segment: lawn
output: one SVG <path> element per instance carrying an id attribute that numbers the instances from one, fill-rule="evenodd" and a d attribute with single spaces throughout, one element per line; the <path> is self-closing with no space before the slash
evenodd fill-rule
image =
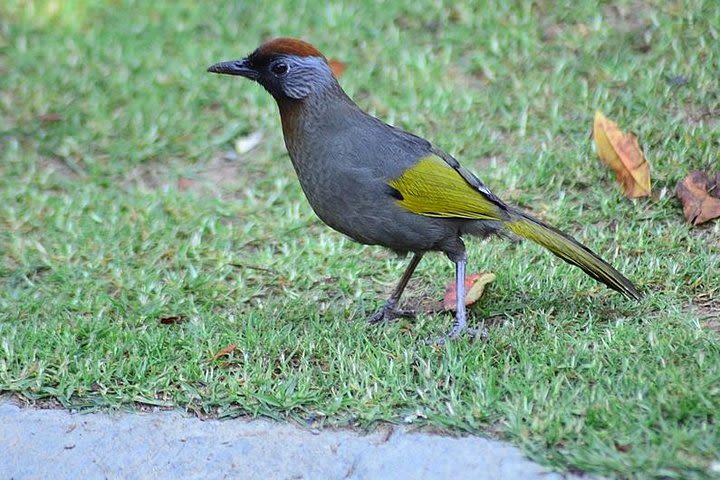
<path id="1" fill-rule="evenodd" d="M 129 408 L 144 404 L 184 408 L 204 416 L 262 415 L 318 424 L 369 427 L 382 420 L 509 439 L 536 460 L 556 468 L 626 478 L 709 478 L 720 475 L 720 221 L 694 227 L 685 223 L 674 186 L 692 170 L 720 171 L 720 5 L 714 0 L 619 2 L 438 2 L 407 0 L 384 3 L 293 1 L 242 3 L 8 0 L 0 8 L 0 391 L 39 403 L 86 409 Z M 493 270 L 498 278 L 470 313 L 470 325 L 488 327 L 487 340 L 466 338 L 440 346 L 422 342 L 449 330 L 452 318 L 438 313 L 369 328 L 365 321 L 391 291 L 407 261 L 377 247 L 361 247 L 323 225 L 307 205 L 284 148 L 275 103 L 257 84 L 204 72 L 211 63 L 245 56 L 263 40 L 278 35 L 299 36 L 348 66 L 340 82 L 361 107 L 393 124 L 427 137 L 481 177 L 500 197 L 563 229 L 603 255 L 648 294 L 639 303 L 627 300 L 529 242 L 469 241 L 469 271 Z M 624 198 L 611 172 L 598 162 L 590 138 L 593 115 L 598 109 L 636 135 L 652 166 L 653 196 L 632 201 Z M 428 254 L 411 283 L 405 304 L 439 300 L 453 273 L 450 261 Z M 251 135 L 263 135 L 255 148 L 235 148 Z"/>

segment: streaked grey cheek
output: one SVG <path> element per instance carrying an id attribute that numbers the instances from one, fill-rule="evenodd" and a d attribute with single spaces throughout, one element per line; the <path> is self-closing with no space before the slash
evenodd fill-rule
<path id="1" fill-rule="evenodd" d="M 288 97 L 296 99 L 301 99 L 306 97 L 315 90 L 324 88 L 331 82 L 332 78 L 330 73 L 316 67 L 312 68 L 304 68 L 301 66 L 296 66 L 291 76 L 286 79 L 283 90 Z"/>
<path id="2" fill-rule="evenodd" d="M 290 98 L 299 99 L 307 97 L 312 91 L 315 80 L 312 76 L 312 72 L 306 72 L 305 69 L 300 68 L 296 68 L 291 77 L 287 78 L 284 87 L 285 94 Z"/>
<path id="3" fill-rule="evenodd" d="M 288 97 L 296 99 L 301 99 L 307 97 L 311 93 L 311 89 L 306 85 L 300 85 L 286 84 L 285 89 L 285 93 Z"/>

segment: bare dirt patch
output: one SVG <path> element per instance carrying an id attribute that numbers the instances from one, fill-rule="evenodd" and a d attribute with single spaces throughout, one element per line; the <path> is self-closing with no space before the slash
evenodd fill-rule
<path id="1" fill-rule="evenodd" d="M 67 160 L 60 157 L 44 157 L 39 162 L 39 168 L 43 170 L 48 170 L 60 176 L 71 180 L 75 180 L 84 177 L 85 175 L 81 167 L 75 165 Z"/>
<path id="2" fill-rule="evenodd" d="M 182 191 L 194 192 L 219 197 L 232 197 L 240 190 L 246 187 L 253 179 L 253 175 L 243 171 L 242 166 L 242 159 L 234 151 L 217 151 L 208 161 L 191 164 L 179 162 L 170 162 L 166 163 L 156 162 L 139 166 L 128 173 L 124 180 L 126 185 L 138 188 L 153 190 L 168 188 L 176 188 Z"/>
<path id="3" fill-rule="evenodd" d="M 692 305 L 700 321 L 700 325 L 704 328 L 720 334 L 720 299 L 706 298 L 702 297 L 695 300 Z"/>
<path id="4" fill-rule="evenodd" d="M 720 108 L 712 108 L 705 106 L 689 106 L 685 108 L 684 115 L 689 125 L 696 126 L 705 126 L 710 127 L 716 124 L 720 123 Z"/>

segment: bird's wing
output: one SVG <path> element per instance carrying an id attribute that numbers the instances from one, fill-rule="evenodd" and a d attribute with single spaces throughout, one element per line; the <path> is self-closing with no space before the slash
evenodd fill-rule
<path id="1" fill-rule="evenodd" d="M 395 191 L 398 205 L 414 213 L 426 216 L 446 218 L 459 218 L 475 220 L 507 220 L 509 216 L 506 205 L 497 197 L 475 176 L 463 167 L 452 157 L 439 150 L 433 149 L 430 154 L 420 159 L 413 165 L 408 168 L 398 177 L 387 183 Z"/>

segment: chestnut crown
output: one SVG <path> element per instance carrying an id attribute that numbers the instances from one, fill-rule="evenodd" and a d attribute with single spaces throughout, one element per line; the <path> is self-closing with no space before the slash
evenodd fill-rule
<path id="1" fill-rule="evenodd" d="M 265 88 L 277 101 L 288 100 L 301 100 L 316 92 L 327 88 L 337 82 L 329 65 L 326 58 L 311 44 L 299 39 L 281 37 L 273 39 L 263 44 L 249 55 L 242 59 L 217 63 L 208 68 L 209 72 L 241 76 L 257 82 Z"/>

